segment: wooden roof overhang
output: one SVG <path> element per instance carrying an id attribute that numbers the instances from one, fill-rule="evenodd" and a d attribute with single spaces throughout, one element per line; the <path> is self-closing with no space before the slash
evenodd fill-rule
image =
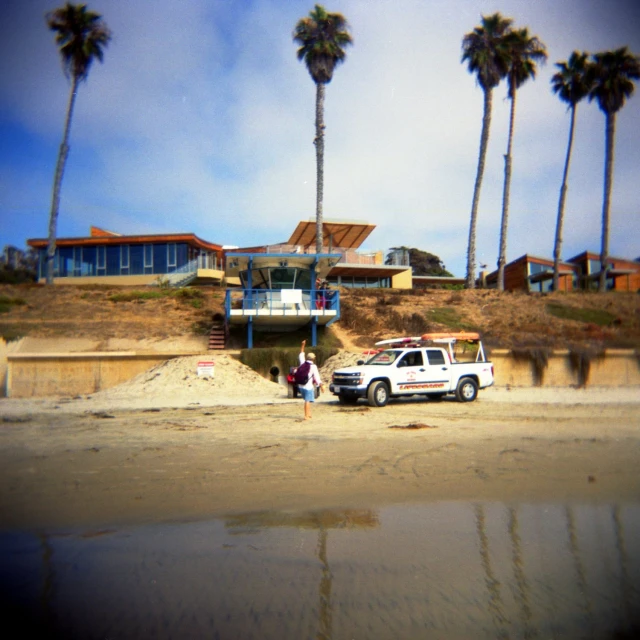
<path id="1" fill-rule="evenodd" d="M 376 225 L 354 221 L 326 220 L 323 223 L 323 246 L 328 246 L 345 249 L 358 249 L 374 229 Z M 316 220 L 300 221 L 287 243 L 292 245 L 313 246 L 316 241 Z"/>
<path id="2" fill-rule="evenodd" d="M 444 284 L 465 284 L 466 278 L 462 277 L 448 276 L 419 275 L 413 275 L 412 278 L 413 281 L 419 283 Z"/>
<path id="3" fill-rule="evenodd" d="M 541 272 L 528 276 L 528 280 L 532 283 L 536 283 L 544 281 L 553 279 L 554 275 L 553 270 Z M 558 273 L 559 277 L 571 276 L 575 274 L 575 270 L 565 270 L 561 269 Z"/>
<path id="4" fill-rule="evenodd" d="M 183 233 L 179 234 L 128 235 L 114 235 L 86 237 L 64 238 L 57 238 L 56 245 L 60 247 L 79 246 L 95 246 L 133 244 L 186 243 L 194 247 L 210 251 L 218 252 L 222 252 L 222 246 L 205 241 L 194 234 L 190 233 Z M 34 248 L 45 248 L 48 244 L 48 239 L 28 239 L 27 244 Z"/>
<path id="5" fill-rule="evenodd" d="M 614 277 L 618 277 L 626 275 L 631 275 L 639 272 L 639 270 L 631 269 L 621 269 L 615 268 L 613 269 L 607 269 L 606 272 L 607 277 L 611 276 Z M 583 276 L 584 279 L 590 281 L 599 279 L 601 273 L 601 269 L 600 271 Z"/>

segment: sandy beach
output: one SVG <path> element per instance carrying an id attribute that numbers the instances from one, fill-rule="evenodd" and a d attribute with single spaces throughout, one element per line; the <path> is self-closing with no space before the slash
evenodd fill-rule
<path id="1" fill-rule="evenodd" d="M 638 500 L 640 496 L 640 394 L 638 388 L 562 389 L 491 388 L 482 391 L 476 403 L 462 404 L 448 398 L 440 403 L 417 397 L 394 401 L 379 410 L 363 404 L 345 408 L 326 392 L 314 406 L 312 421 L 303 421 L 302 401 L 287 399 L 285 388 L 262 378 L 233 359 L 218 358 L 214 379 L 197 378 L 187 357 L 153 369 L 127 384 L 86 397 L 0 401 L 2 428 L 0 435 L 0 516 L 5 527 L 89 527 L 204 518 L 227 512 L 273 509 L 367 508 L 402 503 L 422 503 L 435 500 L 576 501 Z"/>

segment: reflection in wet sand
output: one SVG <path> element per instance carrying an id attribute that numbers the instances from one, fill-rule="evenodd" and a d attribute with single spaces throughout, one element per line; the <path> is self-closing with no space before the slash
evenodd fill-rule
<path id="1" fill-rule="evenodd" d="M 355 510 L 330 510 L 306 512 L 298 514 L 279 512 L 254 512 L 247 514 L 234 515 L 226 520 L 225 525 L 232 534 L 254 532 L 266 527 L 293 527 L 305 529 L 318 529 L 317 555 L 322 567 L 322 571 L 319 589 L 319 614 L 318 631 L 315 637 L 321 640 L 329 640 L 333 637 L 332 630 L 332 605 L 331 601 L 332 577 L 327 556 L 327 546 L 328 530 L 332 528 L 339 529 L 361 527 L 359 528 L 375 527 L 379 525 L 377 514 L 370 510 Z"/>
<path id="2" fill-rule="evenodd" d="M 25 629 L 47 637 L 90 638 L 314 638 L 325 640 L 347 638 L 481 638 L 554 637 L 631 638 L 640 608 L 640 504 L 608 505 L 551 505 L 449 502 L 384 508 L 379 511 L 347 509 L 297 513 L 273 512 L 234 514 L 220 520 L 145 526 L 87 536 L 86 532 L 1 533 L 1 597 L 11 605 L 4 622 L 21 622 Z"/>

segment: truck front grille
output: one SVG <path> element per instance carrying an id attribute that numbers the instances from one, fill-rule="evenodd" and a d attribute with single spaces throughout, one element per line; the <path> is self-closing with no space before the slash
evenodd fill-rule
<path id="1" fill-rule="evenodd" d="M 333 383 L 336 385 L 348 387 L 349 386 L 358 386 L 361 380 L 361 373 L 339 373 L 337 372 L 333 374 Z"/>

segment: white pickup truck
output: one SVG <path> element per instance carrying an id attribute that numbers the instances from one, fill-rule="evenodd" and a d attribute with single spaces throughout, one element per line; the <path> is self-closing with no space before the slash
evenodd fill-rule
<path id="1" fill-rule="evenodd" d="M 359 398 L 366 397 L 370 405 L 376 407 L 385 406 L 390 398 L 422 394 L 434 399 L 440 399 L 448 394 L 454 394 L 460 402 L 470 402 L 475 400 L 479 389 L 491 386 L 494 381 L 494 372 L 492 363 L 486 359 L 480 336 L 474 333 L 443 334 L 437 333 L 416 337 L 387 340 L 375 343 L 380 349 L 365 362 L 361 360 L 357 365 L 335 370 L 329 390 L 344 404 L 355 404 Z"/>

